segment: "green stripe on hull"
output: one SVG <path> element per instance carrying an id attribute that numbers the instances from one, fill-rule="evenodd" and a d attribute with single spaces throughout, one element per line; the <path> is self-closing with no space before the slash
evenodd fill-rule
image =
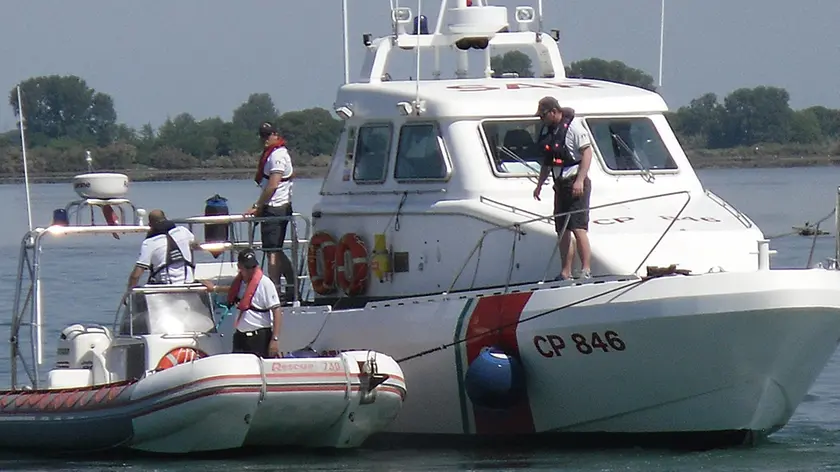
<path id="1" fill-rule="evenodd" d="M 462 350 L 463 343 L 459 342 L 462 337 L 462 332 L 465 318 L 475 299 L 468 299 L 465 304 L 463 309 L 458 318 L 453 339 L 455 343 L 455 357 L 459 396 L 462 424 L 464 434 L 470 434 L 470 426 L 467 409 L 467 401 L 465 389 L 463 384 L 464 374 L 464 370 L 462 358 Z"/>

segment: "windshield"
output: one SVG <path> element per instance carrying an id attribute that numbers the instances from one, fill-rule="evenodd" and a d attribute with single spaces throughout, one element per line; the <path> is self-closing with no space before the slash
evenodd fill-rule
<path id="1" fill-rule="evenodd" d="M 658 170 L 676 170 L 677 166 L 651 120 L 644 117 L 615 117 L 613 118 L 586 118 L 586 124 L 588 125 L 595 149 L 594 155 L 598 156 L 609 170 L 616 171 L 649 173 Z M 494 170 L 497 175 L 508 176 L 532 175 L 539 173 L 542 160 L 541 152 L 537 145 L 542 129 L 542 123 L 536 119 L 507 120 L 487 120 L 482 123 L 481 129 Z"/>
<path id="2" fill-rule="evenodd" d="M 215 330 L 215 324 L 209 296 L 206 292 L 191 291 L 187 292 L 132 293 L 131 300 L 131 312 L 124 311 L 120 325 L 119 335 L 170 334 L 185 334 L 199 332 L 211 332 Z"/>
<path id="3" fill-rule="evenodd" d="M 657 170 L 676 170 L 677 166 L 675 162 L 650 119 L 641 117 L 631 118 L 587 118 L 586 122 L 589 128 L 598 152 L 607 168 L 613 171 L 628 171 L 643 172 Z"/>

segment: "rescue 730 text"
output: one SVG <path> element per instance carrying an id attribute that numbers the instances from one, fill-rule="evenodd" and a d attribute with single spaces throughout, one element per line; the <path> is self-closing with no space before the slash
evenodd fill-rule
<path id="1" fill-rule="evenodd" d="M 615 331 L 606 331 L 602 335 L 597 332 L 593 332 L 589 335 L 578 333 L 574 333 L 570 335 L 565 339 L 559 335 L 549 334 L 544 336 L 540 335 L 534 336 L 533 341 L 535 347 L 540 355 L 547 358 L 558 357 L 562 356 L 562 352 L 567 346 L 574 347 L 579 354 L 589 355 L 599 349 L 604 352 L 623 351 L 626 349 L 626 344 Z"/>

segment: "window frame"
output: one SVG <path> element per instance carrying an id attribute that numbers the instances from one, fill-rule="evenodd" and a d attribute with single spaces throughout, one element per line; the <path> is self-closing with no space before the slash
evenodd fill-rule
<path id="1" fill-rule="evenodd" d="M 681 171 L 681 167 L 671 150 L 666 143 L 665 139 L 651 116 L 646 114 L 624 114 L 620 115 L 595 115 L 582 117 L 582 121 L 585 128 L 590 135 L 591 145 L 594 151 L 592 154 L 597 156 L 600 168 L 607 174 L 617 176 L 630 175 L 634 176 L 641 175 L 648 173 L 655 175 L 679 174 Z M 674 169 L 622 170 L 616 170 L 612 169 L 608 166 L 596 139 L 595 135 L 590 126 L 589 120 L 609 120 L 612 119 L 620 120 L 635 119 L 643 119 L 649 122 L 668 155 L 676 167 Z"/>
<path id="2" fill-rule="evenodd" d="M 441 128 L 438 122 L 433 120 L 420 120 L 416 121 L 407 121 L 401 124 L 397 135 L 396 146 L 394 156 L 393 170 L 391 174 L 395 182 L 402 183 L 446 182 L 451 179 L 453 168 L 450 157 L 441 132 Z M 443 177 L 438 177 L 430 178 L 426 177 L 418 178 L 399 178 L 396 173 L 400 152 L 400 145 L 403 130 L 407 127 L 424 126 L 432 125 L 445 169 L 445 173 Z"/>
<path id="3" fill-rule="evenodd" d="M 380 121 L 372 121 L 361 124 L 356 127 L 355 140 L 353 150 L 353 165 L 351 169 L 351 180 L 358 185 L 380 185 L 386 182 L 388 177 L 388 171 L 391 165 L 391 158 L 393 153 L 394 131 L 394 124 L 390 121 L 378 120 Z M 361 130 L 366 127 L 387 127 L 389 137 L 386 152 L 386 158 L 383 169 L 382 175 L 380 180 L 356 180 L 356 174 L 357 158 L 359 154 L 359 138 Z"/>
<path id="4" fill-rule="evenodd" d="M 479 135 L 482 142 L 487 163 L 495 177 L 502 178 L 538 178 L 542 165 L 541 161 L 537 163 L 539 167 L 536 173 L 519 173 L 499 172 L 496 167 L 492 154 L 489 141 L 484 129 L 485 122 L 498 122 L 505 123 L 521 121 L 524 122 L 536 122 L 539 126 L 540 122 L 539 117 L 523 117 L 510 117 L 500 118 L 496 117 L 490 118 L 485 118 L 480 120 L 478 126 Z"/>

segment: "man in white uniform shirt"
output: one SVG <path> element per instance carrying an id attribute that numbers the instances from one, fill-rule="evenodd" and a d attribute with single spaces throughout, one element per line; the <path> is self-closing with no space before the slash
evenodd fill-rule
<path id="1" fill-rule="evenodd" d="M 252 353 L 262 357 L 276 357 L 278 353 L 278 343 L 282 319 L 281 302 L 275 284 L 260 269 L 255 252 L 250 248 L 239 253 L 238 260 L 239 277 L 229 289 L 228 304 L 235 303 L 240 312 L 235 321 L 233 341 L 233 353 Z"/>
<path id="2" fill-rule="evenodd" d="M 265 122 L 259 127 L 259 136 L 265 146 L 258 164 L 254 180 L 262 189 L 258 199 L 245 215 L 267 216 L 283 216 L 288 220 L 265 222 L 260 223 L 262 248 L 268 256 L 268 274 L 275 284 L 279 284 L 281 271 L 286 280 L 285 298 L 290 301 L 296 298 L 296 277 L 293 264 L 282 250 L 288 222 L 292 215 L 292 189 L 293 167 L 285 141 L 271 123 Z"/>
<path id="3" fill-rule="evenodd" d="M 150 274 L 147 284 L 188 284 L 194 282 L 194 267 L 191 249 L 198 247 L 194 236 L 187 228 L 175 225 L 167 219 L 163 211 L 156 208 L 149 213 L 149 223 L 150 229 L 141 246 L 140 253 L 128 281 L 128 291 L 136 286 L 140 277 L 145 270 L 149 270 Z"/>

